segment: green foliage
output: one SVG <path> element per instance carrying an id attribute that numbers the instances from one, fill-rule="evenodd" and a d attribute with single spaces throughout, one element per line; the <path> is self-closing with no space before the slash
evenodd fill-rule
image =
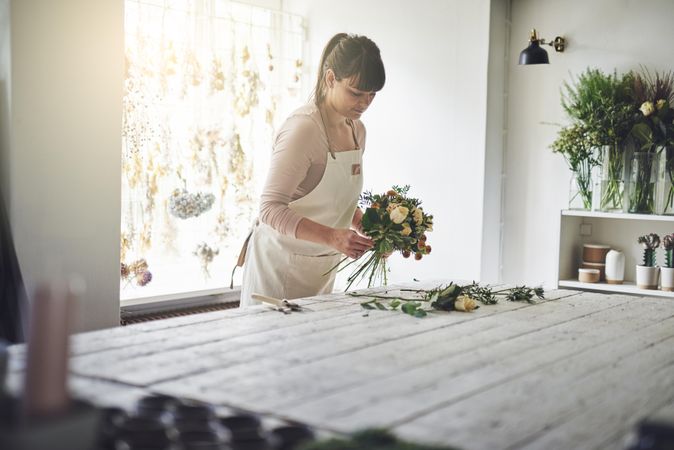
<path id="1" fill-rule="evenodd" d="M 495 291 L 489 286 L 482 287 L 478 283 L 475 282 L 462 288 L 464 293 L 470 297 L 484 304 L 494 304 L 498 302 L 498 297 L 503 296 L 508 301 L 526 301 L 532 303 L 537 299 L 544 299 L 544 289 L 541 287 L 532 288 L 524 285 Z"/>
<path id="2" fill-rule="evenodd" d="M 311 443 L 301 447 L 300 450 L 453 450 L 453 447 L 445 447 L 429 446 L 411 443 L 400 440 L 388 431 L 375 429 L 367 429 L 354 434 L 351 438 L 335 438 L 324 441 Z"/>
<path id="3" fill-rule="evenodd" d="M 604 74 L 601 70 L 588 68 L 585 72 L 580 75 L 573 84 L 564 82 L 562 96 L 562 106 L 571 119 L 585 128 L 590 135 L 592 142 L 601 145 L 614 145 L 623 142 L 629 134 L 634 123 L 635 106 L 632 97 L 632 90 L 634 75 L 630 72 L 619 77 L 615 71 L 611 74 Z"/>
<path id="4" fill-rule="evenodd" d="M 565 158 L 571 170 L 577 173 L 583 164 L 587 164 L 590 168 L 599 164 L 599 160 L 595 150 L 599 145 L 595 140 L 593 136 L 584 125 L 578 124 L 574 124 L 560 129 L 557 138 L 550 147 L 554 153 L 559 153 Z"/>
<path id="5" fill-rule="evenodd" d="M 415 298 L 403 298 L 399 296 L 391 296 L 376 294 L 361 294 L 354 292 L 348 294 L 354 297 L 365 297 L 371 299 L 361 303 L 361 307 L 368 310 L 378 309 L 383 310 L 395 310 L 399 307 L 403 313 L 419 318 L 426 316 L 428 312 L 437 311 L 454 311 L 457 300 L 464 301 L 458 297 L 464 296 L 487 305 L 497 304 L 500 297 L 510 301 L 526 301 L 534 304 L 537 299 L 544 299 L 544 291 L 542 287 L 533 288 L 525 286 L 495 290 L 489 286 L 481 286 L 474 281 L 470 284 L 462 286 L 452 283 L 427 290 L 401 289 L 400 292 L 411 292 L 415 294 Z M 426 303 L 431 308 L 423 308 Z"/>

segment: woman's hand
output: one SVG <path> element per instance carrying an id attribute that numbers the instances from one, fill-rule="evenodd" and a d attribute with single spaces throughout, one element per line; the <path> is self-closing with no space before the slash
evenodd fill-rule
<path id="1" fill-rule="evenodd" d="M 372 240 L 369 238 L 361 236 L 353 230 L 345 229 L 333 229 L 331 240 L 331 246 L 340 252 L 351 258 L 356 259 L 363 255 L 368 250 L 373 246 Z"/>
<path id="2" fill-rule="evenodd" d="M 357 231 L 360 235 L 365 236 L 365 233 L 362 226 L 362 218 L 364 213 L 363 212 L 360 208 L 356 208 L 354 215 L 352 219 L 352 228 Z"/>

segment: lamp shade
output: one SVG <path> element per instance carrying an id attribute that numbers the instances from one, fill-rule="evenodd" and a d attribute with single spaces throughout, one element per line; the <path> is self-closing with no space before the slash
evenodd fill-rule
<path id="1" fill-rule="evenodd" d="M 531 40 L 528 47 L 521 51 L 519 58 L 519 65 L 545 64 L 549 64 L 549 60 L 547 51 L 540 47 L 538 40 Z"/>

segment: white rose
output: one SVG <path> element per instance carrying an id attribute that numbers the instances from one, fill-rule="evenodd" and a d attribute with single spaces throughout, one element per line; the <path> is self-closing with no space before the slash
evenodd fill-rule
<path id="1" fill-rule="evenodd" d="M 423 212 L 421 208 L 415 208 L 413 211 L 413 218 L 416 225 L 421 225 L 423 221 Z"/>
<path id="2" fill-rule="evenodd" d="M 648 101 L 647 101 L 643 103 L 642 104 L 639 109 L 643 114 L 646 118 L 654 112 L 654 107 L 652 102 Z"/>
<path id="3" fill-rule="evenodd" d="M 387 213 L 389 213 L 390 214 L 392 210 L 399 206 L 397 205 L 399 204 L 391 202 L 393 203 L 389 203 L 389 205 L 387 207 Z"/>
<path id="4" fill-rule="evenodd" d="M 667 106 L 669 105 L 665 99 L 661 99 L 656 102 L 656 106 L 657 110 L 661 110 Z"/>
<path id="5" fill-rule="evenodd" d="M 397 224 L 401 224 L 407 217 L 409 212 L 408 208 L 407 208 L 403 206 L 398 206 L 390 212 L 390 217 L 393 222 Z"/>
<path id="6" fill-rule="evenodd" d="M 455 301 L 454 306 L 455 309 L 461 311 L 469 312 L 477 308 L 476 301 L 471 298 L 465 295 L 459 295 Z"/>
<path id="7" fill-rule="evenodd" d="M 403 226 L 401 233 L 403 236 L 407 236 L 411 234 L 412 233 L 412 229 L 408 223 L 404 223 Z"/>

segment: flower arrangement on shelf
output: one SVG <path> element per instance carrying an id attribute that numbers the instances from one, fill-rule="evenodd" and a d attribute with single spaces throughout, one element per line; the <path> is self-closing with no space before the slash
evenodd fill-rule
<path id="1" fill-rule="evenodd" d="M 597 146 L 588 130 L 584 125 L 576 123 L 570 126 L 561 128 L 557 138 L 550 147 L 554 153 L 559 153 L 564 157 L 570 169 L 573 173 L 577 191 L 569 200 L 570 209 L 579 194 L 583 205 L 583 209 L 590 210 L 592 206 L 592 169 L 600 164 L 596 150 Z"/>
<path id="2" fill-rule="evenodd" d="M 602 146 L 603 150 L 600 159 L 602 166 L 601 202 L 600 209 L 604 211 L 623 210 L 625 152 L 624 143 L 630 132 L 634 121 L 634 106 L 630 95 L 633 77 L 631 72 L 620 76 L 615 72 L 611 74 L 604 74 L 601 70 L 589 68 L 571 84 L 566 82 L 563 84 L 562 107 L 573 123 L 583 127 L 587 134 L 586 146 Z"/>
<path id="3" fill-rule="evenodd" d="M 633 163 L 637 166 L 632 168 L 631 181 L 630 212 L 661 213 L 674 213 L 674 108 L 674 73 L 670 71 L 663 73 L 656 72 L 652 75 L 646 68 L 634 77 L 633 93 L 635 105 L 638 109 L 636 116 L 636 121 L 630 133 L 639 146 L 639 150 L 635 153 Z M 665 167 L 664 174 L 667 185 L 663 192 L 666 196 L 661 205 L 656 208 L 654 200 L 657 177 L 658 156 L 664 159 Z"/>
<path id="4" fill-rule="evenodd" d="M 395 186 L 385 194 L 373 194 L 369 192 L 362 193 L 359 205 L 366 208 L 361 220 L 362 232 L 373 240 L 373 247 L 358 258 L 341 267 L 346 258 L 343 259 L 327 273 L 335 269 L 341 271 L 365 257 L 365 262 L 359 264 L 348 278 L 346 290 L 357 280 L 367 278 L 369 288 L 379 281 L 387 284 L 387 268 L 386 259 L 392 252 L 399 251 L 406 258 L 410 257 L 413 252 L 416 260 L 421 260 L 423 256 L 431 253 L 431 246 L 427 244 L 427 238 L 426 233 L 433 230 L 433 216 L 423 210 L 419 199 L 407 196 L 410 186 L 403 187 Z"/>
<path id="5" fill-rule="evenodd" d="M 643 264 L 636 266 L 636 281 L 637 287 L 644 289 L 657 289 L 659 271 L 659 267 L 656 264 L 656 250 L 660 244 L 660 238 L 658 234 L 654 233 L 650 233 L 650 234 L 639 236 L 637 242 L 643 246 Z"/>

